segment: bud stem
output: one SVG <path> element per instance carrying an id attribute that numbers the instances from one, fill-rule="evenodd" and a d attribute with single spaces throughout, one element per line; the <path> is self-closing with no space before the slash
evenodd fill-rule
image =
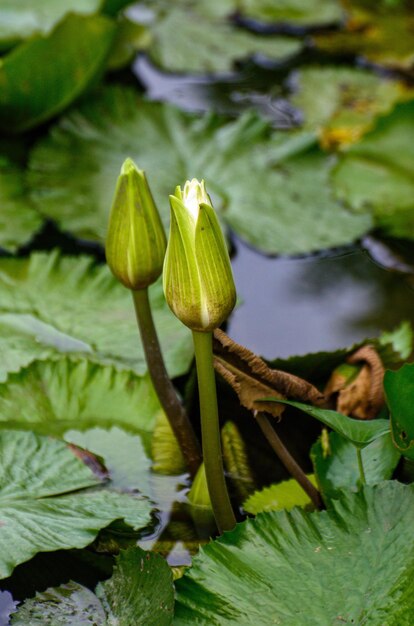
<path id="1" fill-rule="evenodd" d="M 148 288 L 132 291 L 136 316 L 150 376 L 161 405 L 170 423 L 172 429 L 180 447 L 190 473 L 194 477 L 201 463 L 201 454 L 199 445 L 192 426 L 167 373 L 154 324 L 148 294 Z"/>
<path id="2" fill-rule="evenodd" d="M 193 331 L 193 338 L 195 350 L 199 391 L 202 437 L 203 455 L 208 489 L 213 510 L 219 532 L 233 529 L 236 524 L 236 520 L 231 505 L 225 481 L 222 458 L 216 388 L 215 376 L 213 364 L 212 332 L 205 332 Z"/>
<path id="3" fill-rule="evenodd" d="M 291 455 L 273 428 L 266 415 L 262 412 L 257 412 L 255 415 L 256 420 L 269 443 L 281 462 L 294 479 L 297 481 L 312 501 L 316 508 L 320 510 L 324 508 L 323 502 L 320 493 L 307 477 L 302 469 Z"/>

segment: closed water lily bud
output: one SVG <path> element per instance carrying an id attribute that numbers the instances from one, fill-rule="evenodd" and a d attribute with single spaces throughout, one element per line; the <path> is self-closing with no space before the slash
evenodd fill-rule
<path id="1" fill-rule="evenodd" d="M 106 241 L 106 256 L 107 262 L 112 272 L 118 280 L 128 288 L 132 290 L 144 289 L 157 280 L 162 271 L 166 247 L 166 238 L 163 226 L 149 187 L 144 171 L 138 169 L 131 159 L 126 159 L 121 169 L 111 210 Z"/>
<path id="2" fill-rule="evenodd" d="M 228 251 L 217 217 L 205 188 L 204 181 L 192 180 L 186 182 L 183 190 L 178 186 L 174 195 L 170 196 L 171 212 L 170 235 L 164 265 L 163 283 L 166 299 L 174 314 L 189 328 L 196 331 L 210 331 L 220 326 L 233 309 L 236 301 L 236 293 Z"/>

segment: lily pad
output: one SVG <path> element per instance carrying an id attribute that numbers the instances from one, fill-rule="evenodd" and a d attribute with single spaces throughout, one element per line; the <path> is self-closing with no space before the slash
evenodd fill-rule
<path id="1" fill-rule="evenodd" d="M 136 433 L 152 433 L 160 406 L 147 375 L 143 377 L 108 366 L 101 366 L 83 358 L 63 357 L 55 360 L 35 361 L 17 373 L 8 374 L 7 382 L 0 384 L 0 423 L 19 428 L 27 428 L 43 434 L 60 435 L 70 428 L 82 430 L 97 426 L 106 428 L 116 425 Z"/>
<path id="2" fill-rule="evenodd" d="M 351 0 L 347 5 L 348 19 L 345 30 L 336 32 L 319 34 L 315 38 L 316 45 L 321 51 L 342 56 L 351 54 L 363 57 L 373 63 L 388 67 L 409 70 L 414 64 L 414 50 L 413 33 L 414 23 L 413 4 L 411 0 L 396 3 L 380 2 L 373 0 Z"/>
<path id="3" fill-rule="evenodd" d="M 412 534 L 412 521 L 414 514 L 414 487 L 395 483 L 384 483 L 375 487 L 366 487 L 358 494 L 344 493 L 339 501 L 332 501 L 330 510 L 308 514 L 296 507 L 291 513 L 281 512 L 265 513 L 238 525 L 234 531 L 202 548 L 200 554 L 194 558 L 192 567 L 176 584 L 177 596 L 174 626 L 198 624 L 208 626 L 267 624 L 271 622 L 293 626 L 344 623 L 396 626 L 410 623 L 414 609 L 413 581 L 414 569 L 414 540 Z"/>
<path id="4" fill-rule="evenodd" d="M 329 148 L 341 147 L 358 141 L 366 132 L 372 128 L 377 117 L 389 113 L 397 102 L 410 97 L 410 92 L 402 82 L 386 79 L 363 69 L 331 66 L 323 67 L 306 67 L 296 73 L 291 83 L 295 91 L 290 101 L 303 112 L 305 128 L 317 129 L 322 147 Z"/>
<path id="5" fill-rule="evenodd" d="M 80 237 L 104 241 L 110 203 L 121 164 L 128 155 L 146 172 L 158 206 L 167 225 L 169 213 L 167 198 L 177 184 L 194 177 L 205 179 L 215 207 L 231 228 L 240 236 L 260 250 L 269 253 L 295 254 L 351 243 L 371 228 L 371 216 L 352 214 L 334 199 L 330 186 L 331 161 L 314 147 L 315 139 L 312 134 L 288 136 L 272 131 L 268 123 L 252 112 L 232 123 L 215 116 L 194 117 L 165 104 L 148 103 L 139 99 L 134 91 L 119 87 L 112 87 L 64 119 L 45 141 L 40 142 L 32 154 L 30 180 L 34 201 L 43 214 L 57 221 L 62 228 Z"/>
<path id="6" fill-rule="evenodd" d="M 333 181 L 339 197 L 347 202 L 354 211 L 361 212 L 371 211 L 377 224 L 387 235 L 414 239 L 414 147 L 411 137 L 414 132 L 414 101 L 397 106 L 392 114 L 379 120 L 377 127 L 349 150 L 341 159 L 333 175 Z"/>
<path id="7" fill-rule="evenodd" d="M 390 425 L 389 420 L 385 419 L 365 420 L 357 420 L 332 410 L 318 408 L 298 402 L 268 398 L 267 400 L 277 402 L 291 406 L 300 410 L 320 421 L 331 428 L 355 446 L 359 448 L 363 448 L 372 442 L 390 432 Z"/>
<path id="8" fill-rule="evenodd" d="M 255 492 L 243 503 L 243 507 L 246 512 L 256 515 L 263 512 L 275 511 L 290 510 L 297 506 L 304 508 L 312 504 L 309 497 L 296 480 L 290 479 Z M 313 485 L 317 487 L 316 479 L 314 475 L 307 475 Z"/>
<path id="9" fill-rule="evenodd" d="M 28 560 L 38 552 L 50 551 L 67 548 L 81 548 L 91 543 L 98 531 L 117 519 L 123 519 L 135 528 L 141 528 L 149 522 L 151 507 L 148 501 L 135 497 L 106 490 L 91 490 L 86 488 L 97 486 L 100 482 L 92 473 L 62 442 L 39 436 L 29 432 L 2 430 L 0 434 L 0 546 L 0 578 L 9 576 L 15 566 Z"/>
<path id="10" fill-rule="evenodd" d="M 158 15 L 151 27 L 152 43 L 149 49 L 149 53 L 154 62 L 166 70 L 173 72 L 210 73 L 225 73 L 234 69 L 236 61 L 244 60 L 252 56 L 261 57 L 274 61 L 286 60 L 299 52 L 303 44 L 298 40 L 281 36 L 269 38 L 254 34 L 234 26 L 228 19 L 203 12 L 200 2 L 193 2 L 181 7 L 173 5 Z"/>
<path id="11" fill-rule="evenodd" d="M 36 37 L 18 46 L 2 59 L 0 66 L 0 128 L 7 132 L 20 132 L 31 128 L 52 117 L 65 108 L 95 80 L 103 70 L 116 33 L 116 24 L 111 20 L 103 16 L 82 16 L 70 14 L 49 35 Z"/>
<path id="12" fill-rule="evenodd" d="M 331 431 L 328 436 L 328 446 L 322 446 L 320 439 L 312 448 L 311 455 L 320 487 L 324 496 L 338 497 L 341 489 L 352 489 L 356 491 L 359 487 L 360 475 L 356 453 L 354 445 L 336 433 Z M 386 434 L 367 445 L 361 452 L 366 482 L 371 485 L 391 478 L 400 458 L 400 454 L 394 447 L 390 436 Z"/>
<path id="13" fill-rule="evenodd" d="M 97 266 L 91 257 L 65 257 L 55 253 L 34 253 L 30 259 L 0 259 L 0 324 L 4 329 L 1 369 L 5 372 L 15 372 L 37 359 L 70 352 L 86 353 L 90 360 L 130 370 L 139 375 L 145 375 L 147 368 L 136 324 L 131 295 L 128 290 L 118 283 L 106 266 Z M 171 313 L 163 297 L 162 286 L 159 281 L 149 289 L 155 322 L 169 373 L 173 378 L 186 372 L 192 360 L 193 350 L 190 333 Z"/>
<path id="14" fill-rule="evenodd" d="M 414 380 L 414 363 L 407 363 L 396 371 L 386 371 L 384 379 L 384 389 L 390 413 L 392 438 L 395 445 L 401 454 L 410 459 L 414 459 L 414 421 L 413 408 Z"/>
<path id="15" fill-rule="evenodd" d="M 279 23 L 306 26 L 333 24 L 341 21 L 343 17 L 343 11 L 340 4 L 337 0 L 284 0 L 281 2 L 275 2 L 272 0 L 241 0 L 241 12 L 243 16 L 259 21 L 267 23 Z"/>
<path id="16" fill-rule="evenodd" d="M 66 14 L 71 12 L 83 15 L 90 15 L 98 11 L 103 0 L 62 0 L 58 3 L 53 0 L 44 0 L 34 3 L 30 0 L 2 0 L 0 7 L 0 46 L 4 47 L 12 44 L 36 34 L 48 34 Z"/>
<path id="17" fill-rule="evenodd" d="M 27 600 L 14 616 L 11 623 L 15 626 L 41 626 L 47 622 L 56 626 L 90 626 L 93 622 L 94 626 L 109 626 L 115 624 L 141 626 L 168 626 L 171 622 L 174 604 L 174 590 L 170 568 L 159 555 L 143 551 L 139 547 L 120 552 L 112 577 L 97 586 L 96 594 L 79 584 L 72 582 L 57 588 L 51 588 L 42 593 L 38 593 L 35 598 Z"/>
<path id="18" fill-rule="evenodd" d="M 27 243 L 41 227 L 43 220 L 32 204 L 26 194 L 23 170 L 16 164 L 11 161 L 4 155 L 0 153 L 0 247 L 9 252 L 14 252 L 21 246 Z"/>

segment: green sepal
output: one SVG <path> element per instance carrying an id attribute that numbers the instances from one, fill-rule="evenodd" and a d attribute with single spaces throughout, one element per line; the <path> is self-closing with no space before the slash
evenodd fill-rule
<path id="1" fill-rule="evenodd" d="M 149 187 L 144 171 L 138 169 L 131 159 L 126 159 L 123 165 L 117 182 L 115 194 L 110 215 L 106 244 L 106 256 L 109 267 L 118 280 L 128 288 L 134 290 L 146 288 L 157 280 L 162 271 L 166 247 L 166 238 L 163 226 Z"/>

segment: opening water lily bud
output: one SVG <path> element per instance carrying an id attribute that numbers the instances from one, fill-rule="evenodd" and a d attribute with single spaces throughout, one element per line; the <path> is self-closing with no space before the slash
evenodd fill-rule
<path id="1" fill-rule="evenodd" d="M 166 238 L 163 226 L 149 187 L 144 171 L 138 169 L 131 159 L 126 159 L 123 165 L 118 179 L 110 216 L 106 244 L 106 259 L 111 270 L 118 280 L 128 288 L 134 290 L 143 289 L 154 283 L 161 274 L 162 270 L 166 247 Z"/>
<path id="2" fill-rule="evenodd" d="M 174 195 L 170 196 L 171 212 L 171 220 L 170 233 L 165 260 L 163 277 L 166 300 L 176 316 L 191 329 L 197 331 L 210 331 L 218 327 L 228 316 L 234 307 L 236 300 L 236 292 L 227 247 L 217 217 L 205 188 L 204 181 L 192 180 L 186 182 L 183 190 L 178 186 Z"/>

